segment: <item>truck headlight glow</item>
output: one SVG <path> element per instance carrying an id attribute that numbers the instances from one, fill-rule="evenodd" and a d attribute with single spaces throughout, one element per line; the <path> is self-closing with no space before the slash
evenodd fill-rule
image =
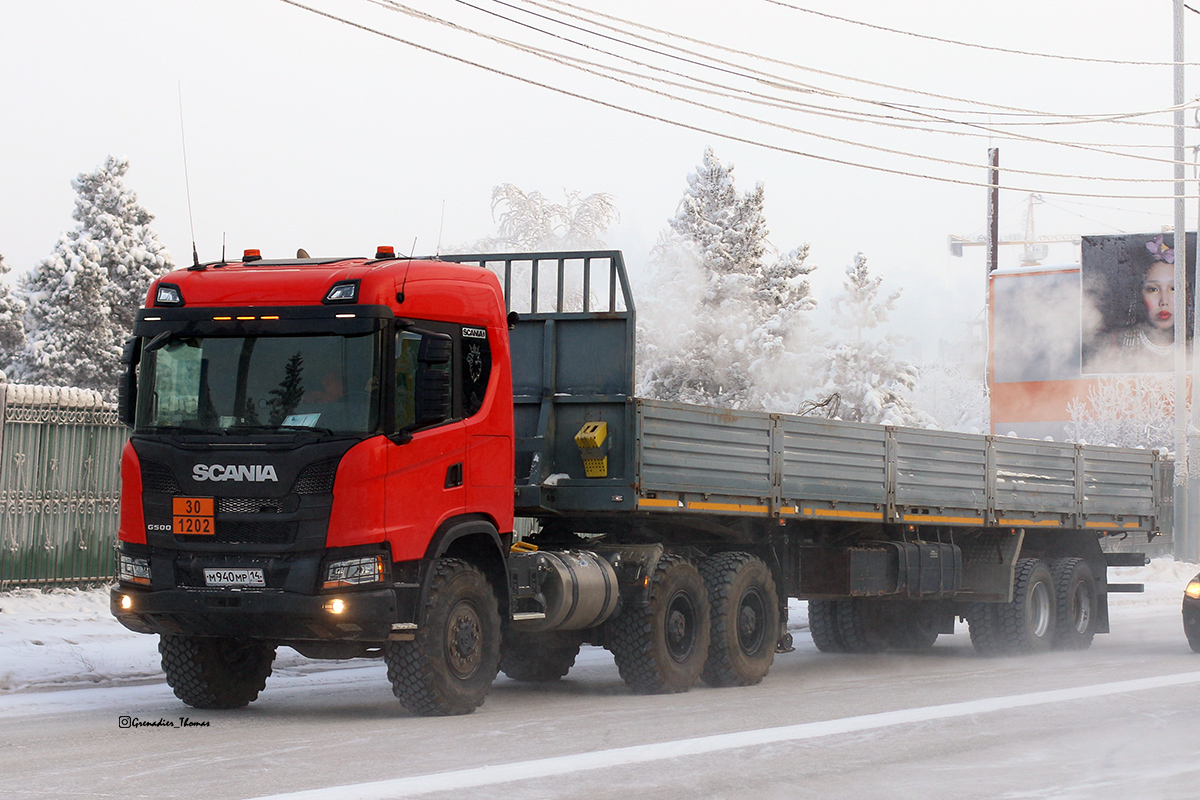
<path id="1" fill-rule="evenodd" d="M 345 587 L 379 582 L 384 579 L 384 567 L 382 554 L 375 556 L 334 561 L 328 563 L 323 584 L 323 588 L 327 589 Z"/>
<path id="2" fill-rule="evenodd" d="M 1200 599 L 1200 580 L 1192 580 L 1187 586 L 1185 590 L 1186 596 L 1192 599 Z"/>
<path id="3" fill-rule="evenodd" d="M 117 560 L 118 581 L 150 586 L 150 570 L 148 558 L 135 557 L 120 553 Z"/>

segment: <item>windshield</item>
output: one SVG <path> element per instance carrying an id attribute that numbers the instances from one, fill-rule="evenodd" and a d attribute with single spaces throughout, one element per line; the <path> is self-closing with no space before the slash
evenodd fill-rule
<path id="1" fill-rule="evenodd" d="M 137 424 L 141 430 L 170 428 L 188 432 L 266 431 L 308 429 L 339 433 L 368 433 L 378 429 L 381 337 L 375 333 L 352 336 L 337 335 L 173 338 L 160 348 L 147 348 L 141 363 Z"/>

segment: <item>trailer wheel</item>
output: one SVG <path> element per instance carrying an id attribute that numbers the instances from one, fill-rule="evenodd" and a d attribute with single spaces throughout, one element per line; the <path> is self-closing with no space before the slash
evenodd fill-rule
<path id="1" fill-rule="evenodd" d="M 429 716 L 459 715 L 469 713 L 482 704 L 498 670 L 500 643 L 500 623 L 496 599 L 490 584 L 476 567 L 458 559 L 442 558 L 435 565 L 419 629 L 413 641 L 388 641 L 384 649 L 384 656 L 394 693 L 404 707 L 414 714 Z"/>
<path id="2" fill-rule="evenodd" d="M 778 598 L 775 584 L 768 567 L 761 559 L 747 553 L 721 553 L 702 560 L 700 570 L 708 594 L 711 626 L 707 659 L 700 678 L 707 684 L 716 687 L 753 685 L 762 681 L 773 662 L 779 628 Z"/>
<path id="3" fill-rule="evenodd" d="M 703 580 L 693 563 L 680 556 L 666 554 L 659 561 L 650 581 L 648 602 L 627 604 L 609 623 L 607 640 L 623 680 L 634 691 L 640 693 L 674 693 L 686 691 L 694 685 L 703 668 L 709 647 L 710 629 L 709 606 Z"/>
<path id="4" fill-rule="evenodd" d="M 1049 650 L 1054 638 L 1056 616 L 1056 594 L 1053 578 L 1046 562 L 1035 558 L 1024 558 L 1017 561 L 1014 584 L 1014 600 L 1005 604 L 975 604 L 968 617 L 972 642 L 981 655 L 1015 655 L 1039 653 Z"/>
<path id="5" fill-rule="evenodd" d="M 572 667 L 581 648 L 583 637 L 580 631 L 521 632 L 509 630 L 504 636 L 501 649 L 500 670 L 511 680 L 526 682 L 549 682 L 558 680 L 566 675 Z"/>
<path id="6" fill-rule="evenodd" d="M 829 653 L 843 653 L 847 652 L 845 645 L 842 640 L 838 623 L 838 615 L 840 604 L 845 601 L 829 600 L 808 600 L 807 609 L 810 635 L 819 651 Z"/>
<path id="7" fill-rule="evenodd" d="M 226 637 L 199 637 L 176 635 L 161 635 L 158 647 L 163 671 L 176 696 L 190 707 L 206 709 L 231 709 L 245 706 L 257 698 L 270 674 L 276 650 L 275 645 L 259 641 Z"/>
<path id="8" fill-rule="evenodd" d="M 1053 648 L 1064 650 L 1084 650 L 1091 645 L 1096 632 L 1097 596 L 1095 578 L 1088 564 L 1082 558 L 1062 558 L 1051 561 L 1049 565 L 1056 593 L 1057 612 Z"/>

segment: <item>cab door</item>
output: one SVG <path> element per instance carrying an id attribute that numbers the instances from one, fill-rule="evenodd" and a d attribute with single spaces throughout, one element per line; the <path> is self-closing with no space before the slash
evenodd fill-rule
<path id="1" fill-rule="evenodd" d="M 442 364 L 421 363 L 421 353 L 429 345 L 424 340 L 434 337 L 450 340 L 450 336 L 433 331 L 401 330 L 396 332 L 393 398 L 394 435 L 389 437 L 386 482 L 386 523 L 396 562 L 423 558 L 429 543 L 439 526 L 448 519 L 465 511 L 464 472 L 467 448 L 466 427 L 456 411 L 453 362 L 449 358 Z M 432 372 L 444 372 L 447 393 L 447 419 L 424 426 L 422 414 L 428 415 L 430 402 L 428 387 Z"/>

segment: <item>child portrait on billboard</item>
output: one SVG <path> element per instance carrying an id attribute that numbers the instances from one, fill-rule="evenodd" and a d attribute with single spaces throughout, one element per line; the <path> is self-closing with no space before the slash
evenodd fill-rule
<path id="1" fill-rule="evenodd" d="M 1082 332 L 1082 373 L 1087 374 L 1172 372 L 1175 364 L 1175 326 L 1177 313 L 1185 313 L 1189 345 L 1192 335 L 1191 304 L 1181 296 L 1177 304 L 1175 288 L 1175 253 L 1171 234 L 1083 237 L 1084 304 L 1091 303 L 1096 314 L 1083 313 L 1084 328 Z M 1188 234 L 1188 273 L 1195 276 L 1195 234 Z M 1089 319 L 1099 321 L 1091 330 L 1087 329 Z"/>

